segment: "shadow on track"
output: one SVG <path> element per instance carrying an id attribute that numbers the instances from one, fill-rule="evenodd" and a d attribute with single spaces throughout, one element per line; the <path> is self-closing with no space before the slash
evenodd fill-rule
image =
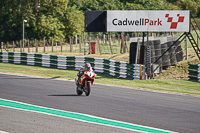
<path id="1" fill-rule="evenodd" d="M 76 94 L 54 94 L 52 95 L 47 95 L 50 96 L 79 96 Z"/>
<path id="2" fill-rule="evenodd" d="M 21 76 L 17 76 L 17 78 L 11 78 L 13 77 L 9 78 L 2 78 L 5 79 L 16 79 L 14 80 L 19 79 L 27 80 L 26 79 L 28 80 L 33 79 L 56 79 L 60 78 L 60 76 L 48 78 L 43 77 L 45 78 L 41 77 L 35 77 Z"/>

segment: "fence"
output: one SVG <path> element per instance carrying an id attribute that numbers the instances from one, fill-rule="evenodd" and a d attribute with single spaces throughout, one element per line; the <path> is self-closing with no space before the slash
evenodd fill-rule
<path id="1" fill-rule="evenodd" d="M 106 35 L 104 37 L 95 35 L 97 36 L 90 37 L 85 40 L 85 44 L 84 45 L 83 37 L 80 36 L 75 38 L 76 37 L 71 37 L 68 39 L 62 39 L 62 38 L 55 40 L 54 38 L 48 39 L 36 40 L 38 39 L 30 40 L 24 40 L 24 45 L 22 44 L 22 40 L 16 41 L 1 42 L 1 52 L 5 51 L 8 52 L 14 52 L 33 53 L 46 53 L 59 52 L 78 53 L 84 53 L 86 50 L 86 54 L 90 53 L 90 49 L 88 44 L 91 42 L 96 42 L 96 53 L 103 54 L 113 54 L 120 53 L 121 45 L 126 48 L 125 49 L 124 53 L 128 52 L 128 45 L 127 40 L 128 42 L 128 36 L 124 37 L 123 40 L 123 44 L 121 44 L 121 40 L 120 36 L 116 36 Z"/>
<path id="2" fill-rule="evenodd" d="M 193 64 L 189 63 L 189 79 L 191 80 L 195 80 L 200 82 L 200 64 Z"/>
<path id="3" fill-rule="evenodd" d="M 58 39 L 50 38 L 52 39 L 45 39 L 45 38 L 40 40 L 34 39 L 25 39 L 24 41 L 24 45 L 22 44 L 23 40 L 14 41 L 10 41 L 0 42 L 0 47 L 2 53 L 4 51 L 9 52 L 13 52 L 34 53 L 47 53 L 58 52 L 79 53 L 84 53 L 86 50 L 86 54 L 90 53 L 89 49 L 89 45 L 86 45 L 88 43 L 93 41 L 97 42 L 96 47 L 96 53 L 101 54 L 112 54 L 125 53 L 129 51 L 129 41 L 130 37 L 137 37 L 143 35 L 139 33 L 133 33 L 131 34 L 121 34 L 111 35 L 107 34 L 101 35 L 94 35 L 96 34 L 88 35 L 85 39 L 85 44 L 84 43 L 84 39 L 85 38 L 80 35 L 75 36 L 77 37 L 70 37 L 67 39 L 62 38 Z M 156 32 L 155 37 L 170 35 L 167 33 L 168 34 L 163 34 L 159 33 L 159 36 Z"/>
<path id="4" fill-rule="evenodd" d="M 69 70 L 78 70 L 87 62 L 91 63 L 92 67 L 93 67 L 95 72 L 101 73 L 108 74 L 114 77 L 118 77 L 132 80 L 136 80 L 145 79 L 145 70 L 143 65 L 137 64 L 130 64 L 126 62 L 116 61 L 111 60 L 107 59 L 97 58 L 86 57 L 70 56 L 62 56 L 43 54 L 28 53 L 12 52 L 0 52 L 0 63 L 12 63 L 16 64 L 29 65 L 36 66 L 53 68 Z"/>

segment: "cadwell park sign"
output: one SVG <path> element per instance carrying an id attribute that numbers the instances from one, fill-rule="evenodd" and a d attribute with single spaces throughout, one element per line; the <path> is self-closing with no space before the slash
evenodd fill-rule
<path id="1" fill-rule="evenodd" d="M 155 11 L 107 11 L 107 31 L 112 32 L 117 32 L 122 31 L 126 32 L 133 31 L 140 31 L 145 32 L 149 31 L 154 32 L 154 31 L 158 32 L 158 31 L 162 32 L 173 31 L 178 31 L 187 32 L 189 31 L 189 27 L 190 21 L 189 11 L 166 11 L 158 10 L 160 11 L 153 10 Z"/>
<path id="2" fill-rule="evenodd" d="M 85 13 L 85 31 L 88 32 L 99 32 L 103 31 L 112 32 L 189 32 L 190 18 L 190 12 L 187 10 L 180 10 L 182 11 L 176 10 L 171 11 L 167 10 L 125 10 L 111 10 L 107 11 L 90 11 Z M 91 25 L 95 25 L 96 26 L 91 26 Z M 93 30 L 90 29 L 93 28 Z"/>

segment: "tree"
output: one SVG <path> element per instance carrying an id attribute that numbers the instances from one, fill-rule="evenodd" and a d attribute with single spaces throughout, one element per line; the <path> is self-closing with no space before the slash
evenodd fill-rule
<path id="1" fill-rule="evenodd" d="M 190 10 L 194 17 L 200 17 L 200 0 L 139 0 L 1 0 L 0 5 L 0 41 L 9 41 L 18 40 L 22 39 L 22 28 L 23 20 L 27 19 L 27 23 L 25 23 L 25 37 L 32 38 L 42 39 L 43 37 L 48 38 L 54 37 L 55 38 L 74 36 L 77 34 L 82 34 L 84 27 L 84 12 L 92 10 Z"/>
<path id="2" fill-rule="evenodd" d="M 38 17 L 37 25 L 34 29 L 34 30 L 37 34 L 39 39 L 45 38 L 49 39 L 53 37 L 56 40 L 60 39 L 60 37 L 64 37 L 64 25 L 59 20 L 59 19 L 50 15 L 46 16 L 43 13 L 42 15 Z"/>
<path id="3" fill-rule="evenodd" d="M 54 0 L 52 1 L 48 0 L 44 0 L 41 4 L 38 15 L 38 20 L 37 24 L 38 24 L 36 32 L 41 34 L 39 34 L 39 38 L 45 36 L 49 38 L 50 37 L 58 38 L 63 37 L 75 36 L 75 34 L 81 34 L 83 31 L 84 21 L 84 17 L 82 12 L 76 9 L 76 7 L 70 7 L 66 4 L 68 4 L 68 0 Z"/>
<path id="4" fill-rule="evenodd" d="M 122 4 L 119 0 L 69 0 L 69 6 L 73 7 L 74 6 L 75 6 L 80 10 L 84 12 L 86 11 L 97 10 L 123 10 L 124 8 L 123 2 Z"/>
<path id="5" fill-rule="evenodd" d="M 3 0 L 1 1 L 0 10 L 0 24 L 1 22 L 0 29 L 0 40 L 3 41 L 14 40 L 18 40 L 22 38 L 22 26 L 23 20 L 28 18 L 28 16 L 30 16 L 32 12 L 31 6 L 31 0 L 26 1 L 26 0 Z"/>
<path id="6" fill-rule="evenodd" d="M 194 0 L 179 0 L 176 2 L 176 6 L 177 5 L 183 10 L 190 10 L 194 17 L 195 16 L 196 17 L 199 11 L 200 7 L 200 5 L 196 3 L 199 2 L 200 3 L 198 0 L 197 2 Z"/>
<path id="7" fill-rule="evenodd" d="M 64 17 L 62 19 L 63 24 L 64 22 L 65 30 L 65 37 L 75 36 L 77 34 L 81 35 L 83 33 L 84 29 L 84 15 L 82 11 L 77 10 L 75 6 L 71 7 L 69 7 L 66 11 Z"/>

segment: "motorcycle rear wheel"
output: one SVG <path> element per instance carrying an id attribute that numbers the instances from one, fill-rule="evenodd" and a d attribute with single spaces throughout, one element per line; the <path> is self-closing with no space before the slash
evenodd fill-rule
<path id="1" fill-rule="evenodd" d="M 88 82 L 87 84 L 87 88 L 85 88 L 85 95 L 88 96 L 90 95 L 91 87 L 91 82 Z"/>

